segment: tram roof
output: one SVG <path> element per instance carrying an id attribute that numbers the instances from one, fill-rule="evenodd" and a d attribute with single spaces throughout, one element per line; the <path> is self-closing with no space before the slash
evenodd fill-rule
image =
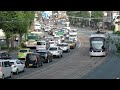
<path id="1" fill-rule="evenodd" d="M 105 38 L 109 36 L 106 34 L 91 34 L 90 38 L 91 37 L 104 37 Z"/>

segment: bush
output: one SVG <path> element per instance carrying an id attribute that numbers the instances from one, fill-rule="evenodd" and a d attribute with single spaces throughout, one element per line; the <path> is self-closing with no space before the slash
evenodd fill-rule
<path id="1" fill-rule="evenodd" d="M 112 33 L 115 34 L 120 35 L 120 31 L 117 31 L 115 32 Z"/>
<path id="2" fill-rule="evenodd" d="M 1 50 L 5 50 L 9 49 L 6 45 L 5 46 L 1 46 Z"/>
<path id="3" fill-rule="evenodd" d="M 111 28 L 112 31 L 115 31 L 115 25 L 112 25 Z"/>
<path id="4" fill-rule="evenodd" d="M 119 52 L 120 54 L 120 45 L 117 44 L 116 46 L 118 54 Z"/>

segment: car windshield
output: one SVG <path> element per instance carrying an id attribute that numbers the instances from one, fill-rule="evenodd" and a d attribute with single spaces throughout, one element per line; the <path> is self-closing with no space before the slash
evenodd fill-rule
<path id="1" fill-rule="evenodd" d="M 51 47 L 49 50 L 53 51 L 58 49 L 55 47 Z"/>
<path id="2" fill-rule="evenodd" d="M 45 45 L 47 43 L 43 42 L 37 42 L 37 45 Z"/>
<path id="3" fill-rule="evenodd" d="M 23 53 L 27 52 L 27 50 L 20 50 L 21 53 Z"/>
<path id="4" fill-rule="evenodd" d="M 76 37 L 76 35 L 70 35 L 70 37 Z"/>
<path id="5" fill-rule="evenodd" d="M 98 49 L 102 49 L 103 44 L 104 46 L 103 38 L 92 38 L 91 40 L 91 44 L 93 48 Z"/>
<path id="6" fill-rule="evenodd" d="M 28 35 L 27 38 L 28 40 L 32 40 L 32 39 L 34 40 L 38 40 L 38 36 L 33 35 L 35 36 L 30 35 L 32 36 Z"/>
<path id="7" fill-rule="evenodd" d="M 37 58 L 35 54 L 28 54 L 28 56 L 26 56 L 30 59 L 28 60 L 36 60 Z"/>

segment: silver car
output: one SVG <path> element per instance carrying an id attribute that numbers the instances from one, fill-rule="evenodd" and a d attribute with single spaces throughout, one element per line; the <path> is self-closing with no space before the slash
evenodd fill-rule
<path id="1" fill-rule="evenodd" d="M 70 45 L 69 47 L 68 43 L 61 43 L 58 45 L 63 51 L 70 52 Z"/>
<path id="2" fill-rule="evenodd" d="M 63 56 L 63 52 L 61 48 L 57 46 L 51 46 L 53 47 L 49 47 L 49 49 L 48 49 L 51 54 L 52 52 L 53 57 L 54 56 L 62 57 Z"/>

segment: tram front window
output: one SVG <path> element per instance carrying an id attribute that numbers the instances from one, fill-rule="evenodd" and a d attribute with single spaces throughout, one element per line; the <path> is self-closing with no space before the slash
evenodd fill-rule
<path id="1" fill-rule="evenodd" d="M 103 43 L 103 41 L 92 41 L 92 47 L 95 49 L 102 49 Z"/>
<path id="2" fill-rule="evenodd" d="M 93 49 L 98 49 L 96 50 L 101 49 L 102 49 L 104 45 L 104 39 L 102 38 L 92 38 L 91 41 L 91 45 Z"/>

